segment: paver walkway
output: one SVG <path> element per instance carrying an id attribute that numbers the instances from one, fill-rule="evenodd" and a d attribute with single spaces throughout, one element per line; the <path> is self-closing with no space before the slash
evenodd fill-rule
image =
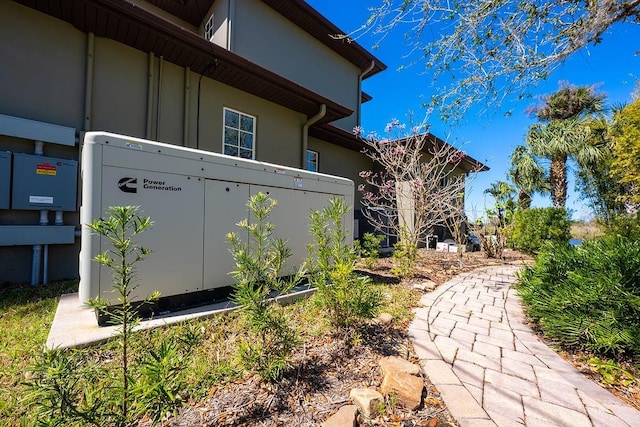
<path id="1" fill-rule="evenodd" d="M 640 412 L 625 403 L 597 384 L 587 379 L 570 364 L 540 341 L 525 323 L 520 300 L 511 286 L 516 280 L 514 273 L 519 269 L 513 265 L 479 269 L 458 276 L 422 297 L 421 302 L 424 306 L 416 309 L 416 316 L 409 329 L 413 344 L 426 374 L 438 389 L 451 412 L 462 427 L 515 426 L 601 426 L 605 427 L 640 426 Z"/>

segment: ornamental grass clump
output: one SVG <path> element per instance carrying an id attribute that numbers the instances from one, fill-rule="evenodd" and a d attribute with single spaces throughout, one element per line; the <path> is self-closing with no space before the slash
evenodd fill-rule
<path id="1" fill-rule="evenodd" d="M 583 349 L 605 356 L 627 355 L 640 361 L 640 240 L 620 235 L 609 235 L 601 240 L 585 241 L 582 246 L 572 247 L 567 244 L 549 244 L 541 250 L 534 265 L 522 271 L 518 288 L 529 314 L 539 325 L 545 335 L 565 346 Z"/>

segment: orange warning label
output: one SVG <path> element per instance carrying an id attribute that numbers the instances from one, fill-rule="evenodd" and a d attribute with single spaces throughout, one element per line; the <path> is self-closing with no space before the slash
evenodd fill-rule
<path id="1" fill-rule="evenodd" d="M 56 166 L 52 165 L 48 163 L 44 163 L 36 165 L 36 174 L 41 175 L 43 175 L 56 176 L 57 173 Z"/>

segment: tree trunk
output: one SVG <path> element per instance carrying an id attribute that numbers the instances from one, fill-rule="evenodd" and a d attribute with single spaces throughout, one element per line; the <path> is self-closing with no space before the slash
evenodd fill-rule
<path id="1" fill-rule="evenodd" d="M 522 210 L 526 210 L 530 208 L 531 204 L 531 194 L 523 190 L 519 190 L 518 201 L 518 208 Z"/>
<path id="2" fill-rule="evenodd" d="M 558 155 L 552 157 L 550 171 L 551 195 L 554 208 L 564 208 L 566 204 L 567 192 L 567 173 L 566 169 L 567 165 L 567 155 Z"/>

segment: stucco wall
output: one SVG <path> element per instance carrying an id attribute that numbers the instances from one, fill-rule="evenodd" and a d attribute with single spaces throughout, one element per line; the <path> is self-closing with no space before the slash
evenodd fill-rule
<path id="1" fill-rule="evenodd" d="M 349 131 L 356 125 L 356 114 L 359 98 L 358 80 L 360 72 L 358 68 L 259 0 L 235 0 L 235 14 L 232 18 L 232 28 L 233 36 L 232 51 L 249 59 L 291 80 L 347 107 L 355 111 L 350 117 L 336 122 L 339 127 Z"/>
<path id="2" fill-rule="evenodd" d="M 308 149 L 319 152 L 319 172 L 344 177 L 354 181 L 355 187 L 355 209 L 361 209 L 361 194 L 357 189 L 360 184 L 366 183 L 359 175 L 362 170 L 372 170 L 372 161 L 365 155 L 359 152 L 351 150 L 313 138 L 309 138 Z"/>
<path id="3" fill-rule="evenodd" d="M 86 36 L 68 24 L 52 18 L 10 1 L 2 0 L 0 4 L 0 56 L 3 64 L 0 68 L 0 83 L 2 87 L 0 99 L 0 113 L 78 128 L 83 122 L 84 84 Z"/>
<path id="4" fill-rule="evenodd" d="M 200 75 L 189 72 L 188 124 L 188 140 L 184 142 L 185 69 L 154 57 L 153 68 L 149 69 L 149 55 L 108 39 L 96 37 L 95 42 L 91 130 L 102 130 L 140 137 L 150 134 L 153 138 L 163 142 L 220 152 L 222 148 L 223 106 L 256 116 L 256 159 L 300 168 L 301 150 L 301 131 L 307 116 L 209 79 L 202 78 L 198 115 L 198 90 Z M 10 1 L 0 1 L 0 52 L 7 66 L 0 67 L 0 114 L 72 127 L 79 131 L 84 129 L 84 121 L 87 49 L 87 35 L 68 24 Z M 31 246 L 0 247 L 0 284 L 7 282 L 29 282 L 31 270 Z M 73 245 L 50 245 L 49 250 L 49 281 L 78 277 L 79 240 Z M 34 211 L 0 210 L 0 225 L 38 224 L 38 213 Z M 0 150 L 9 150 L 18 153 L 33 153 L 34 142 L 26 139 L 0 136 Z M 79 159 L 79 147 L 65 147 L 46 143 L 45 156 Z M 65 213 L 65 224 L 79 225 L 78 212 Z M 147 102 L 150 89 L 153 101 L 149 110 Z M 153 73 L 151 89 L 148 84 L 149 70 Z M 147 129 L 147 113 L 151 114 L 151 127 Z"/>

